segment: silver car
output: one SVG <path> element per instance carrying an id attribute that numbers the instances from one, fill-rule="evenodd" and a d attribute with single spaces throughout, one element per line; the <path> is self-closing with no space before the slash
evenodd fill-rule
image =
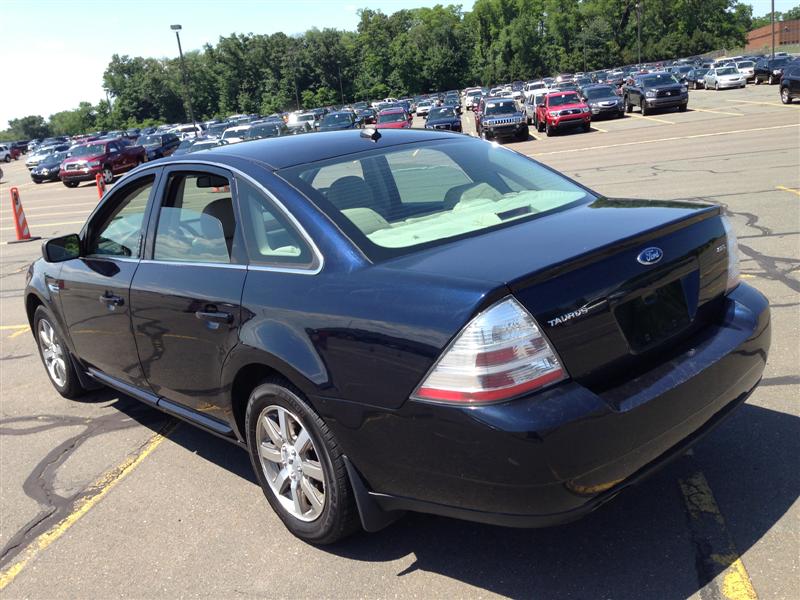
<path id="1" fill-rule="evenodd" d="M 734 66 L 725 66 L 724 67 L 712 68 L 705 74 L 704 78 L 705 88 L 718 90 L 728 88 L 744 88 L 746 85 L 746 76 L 738 71 Z"/>
<path id="2" fill-rule="evenodd" d="M 754 66 L 755 68 L 755 61 L 744 60 L 735 63 L 736 67 L 739 71 L 741 73 L 745 75 L 747 81 L 755 80 Z"/>

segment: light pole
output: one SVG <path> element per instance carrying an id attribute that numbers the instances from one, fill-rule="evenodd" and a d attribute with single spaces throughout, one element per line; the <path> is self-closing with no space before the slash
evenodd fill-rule
<path id="1" fill-rule="evenodd" d="M 197 135 L 197 126 L 195 120 L 188 87 L 185 64 L 180 39 L 179 32 L 183 27 L 179 24 L 174 24 L 170 26 L 171 30 L 175 31 L 179 52 L 182 77 L 184 92 L 184 96 L 188 109 L 189 117 L 195 129 L 195 135 Z"/>
<path id="2" fill-rule="evenodd" d="M 772 0 L 771 5 L 771 35 L 772 49 L 771 58 L 774 59 L 775 57 L 775 5 L 774 0 Z"/>
<path id="3" fill-rule="evenodd" d="M 339 61 L 337 61 L 338 75 L 340 87 L 340 90 L 341 102 L 343 106 L 344 104 L 343 85 L 342 81 L 341 70 L 341 66 Z"/>
<path id="4" fill-rule="evenodd" d="M 640 20 L 641 6 L 641 2 L 636 2 L 635 6 L 636 10 L 637 20 L 637 42 L 638 62 L 641 66 L 641 25 Z"/>

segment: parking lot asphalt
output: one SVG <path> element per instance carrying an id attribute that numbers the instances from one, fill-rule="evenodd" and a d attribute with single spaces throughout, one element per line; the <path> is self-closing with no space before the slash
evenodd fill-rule
<path id="1" fill-rule="evenodd" d="M 762 384 L 744 406 L 688 454 L 584 519 L 566 526 L 537 530 L 513 530 L 411 514 L 379 534 L 359 534 L 332 547 L 314 548 L 293 538 L 273 514 L 254 479 L 246 452 L 110 391 L 98 391 L 75 403 L 61 398 L 49 384 L 27 325 L 22 300 L 25 268 L 40 252 L 40 242 L 6 245 L 14 237 L 9 188 L 17 185 L 32 234 L 46 237 L 77 231 L 98 200 L 93 184 L 69 190 L 59 183 L 32 184 L 22 161 L 2 165 L 6 177 L 0 185 L 0 561 L 0 594 L 3 598 L 146 597 L 456 597 L 728 599 L 796 598 L 800 584 L 800 278 L 800 105 L 781 106 L 776 85 L 739 90 L 690 92 L 690 110 L 596 122 L 589 133 L 568 133 L 550 138 L 536 132 L 528 141 L 507 145 L 559 170 L 607 196 L 711 201 L 725 205 L 739 236 L 743 278 L 771 299 L 773 324 L 772 350 Z M 465 132 L 474 132 L 473 116 L 464 115 Z"/>

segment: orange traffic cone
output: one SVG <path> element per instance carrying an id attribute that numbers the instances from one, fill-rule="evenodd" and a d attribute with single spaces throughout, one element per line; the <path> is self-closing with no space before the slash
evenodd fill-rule
<path id="1" fill-rule="evenodd" d="M 96 183 L 98 194 L 99 199 L 103 199 L 102 198 L 106 190 L 106 185 L 101 174 L 98 173 L 96 176 Z"/>
<path id="2" fill-rule="evenodd" d="M 10 191 L 14 218 L 14 223 L 16 231 L 16 240 L 9 241 L 8 243 L 14 243 L 38 240 L 40 236 L 31 236 L 29 230 L 23 208 L 20 201 L 19 192 L 17 187 L 12 187 Z"/>

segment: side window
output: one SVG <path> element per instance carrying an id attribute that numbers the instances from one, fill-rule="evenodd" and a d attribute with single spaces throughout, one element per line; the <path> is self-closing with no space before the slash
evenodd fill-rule
<path id="1" fill-rule="evenodd" d="M 386 158 L 401 200 L 402 204 L 440 202 L 444 201 L 449 191 L 462 186 L 472 184 L 472 180 L 467 175 L 451 158 L 444 153 L 437 150 L 422 148 L 418 148 L 414 150 L 403 150 L 387 154 Z"/>
<path id="2" fill-rule="evenodd" d="M 171 173 L 165 189 L 165 196 L 159 208 L 153 259 L 186 262 L 230 263 L 236 229 L 236 221 L 228 178 L 210 173 Z"/>
<path id="3" fill-rule="evenodd" d="M 118 147 L 116 143 L 109 143 L 106 148 L 106 152 L 109 153 L 115 153 L 119 151 Z"/>
<path id="4" fill-rule="evenodd" d="M 109 199 L 115 206 L 110 214 L 104 217 L 97 228 L 91 223 L 91 235 L 87 248 L 87 255 L 112 256 L 134 258 L 140 258 L 143 223 L 149 197 L 153 187 L 155 176 L 149 175 L 127 185 L 121 190 L 115 192 Z"/>
<path id="5" fill-rule="evenodd" d="M 315 259 L 311 250 L 283 213 L 251 183 L 241 178 L 237 178 L 237 191 L 239 204 L 244 224 L 247 249 L 251 262 L 258 264 L 299 267 L 311 266 Z"/>

